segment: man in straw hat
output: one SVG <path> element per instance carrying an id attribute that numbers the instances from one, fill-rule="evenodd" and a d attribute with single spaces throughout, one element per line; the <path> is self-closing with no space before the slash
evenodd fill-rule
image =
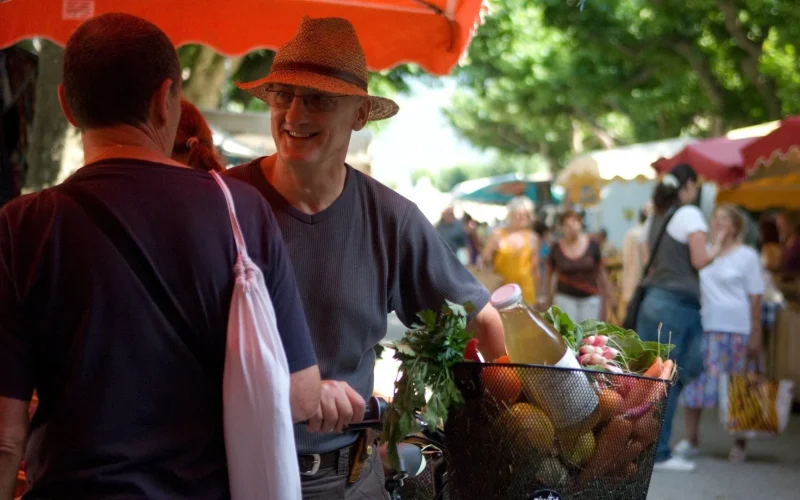
<path id="1" fill-rule="evenodd" d="M 497 312 L 488 305 L 489 292 L 465 269 L 415 204 L 344 163 L 352 131 L 361 129 L 370 121 L 394 116 L 399 107 L 389 99 L 369 95 L 366 59 L 354 28 L 346 19 L 304 19 L 294 37 L 277 51 L 270 73 L 263 79 L 238 86 L 268 103 L 271 109 L 271 129 L 278 153 L 229 170 L 229 174 L 247 181 L 260 190 L 274 210 L 295 269 L 323 379 L 322 401 L 308 425 L 295 428 L 305 499 L 352 498 L 384 498 L 383 477 L 371 437 L 341 432 L 345 425 L 363 418 L 365 401 L 373 392 L 374 348 L 386 335 L 388 314 L 394 310 L 406 326 L 416 322 L 416 314 L 428 308 L 438 312 L 446 300 L 458 303 L 472 302 L 477 309 L 470 319 L 485 356 L 492 359 L 505 353 L 502 328 Z"/>
<path id="2" fill-rule="evenodd" d="M 228 316 L 233 288 L 236 253 L 226 202 L 219 185 L 207 173 L 185 167 L 169 159 L 180 117 L 180 64 L 171 40 L 153 24 L 128 14 L 107 14 L 90 19 L 77 28 L 66 45 L 59 95 L 65 115 L 81 132 L 86 164 L 60 186 L 13 200 L 0 211 L 0 499 L 11 499 L 23 449 L 29 490 L 25 498 L 133 498 L 218 499 L 230 497 L 221 394 Z M 306 420 L 317 408 L 320 390 L 319 373 L 299 295 L 274 216 L 258 192 L 236 179 L 226 180 L 235 202 L 250 256 L 264 272 L 291 370 L 291 401 L 294 421 Z M 28 409 L 34 388 L 40 403 L 29 425 Z"/>

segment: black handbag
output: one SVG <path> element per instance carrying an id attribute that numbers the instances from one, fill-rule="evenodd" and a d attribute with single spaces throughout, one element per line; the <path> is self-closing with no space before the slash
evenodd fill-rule
<path id="1" fill-rule="evenodd" d="M 677 210 L 672 208 L 666 216 L 660 229 L 654 245 L 650 252 L 650 257 L 642 273 L 642 276 L 636 289 L 626 307 L 626 315 L 622 325 L 626 329 L 635 330 L 640 306 L 645 296 L 647 287 L 644 285 L 644 281 L 648 274 L 652 266 L 660 243 L 666 231 L 667 226 Z"/>

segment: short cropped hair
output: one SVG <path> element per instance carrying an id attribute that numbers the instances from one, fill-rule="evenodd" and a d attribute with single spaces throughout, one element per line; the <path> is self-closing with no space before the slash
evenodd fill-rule
<path id="1" fill-rule="evenodd" d="M 181 67 L 174 46 L 163 31 L 148 21 L 131 15 L 119 13 L 109 13 L 89 19 L 78 27 L 66 44 L 63 68 L 63 83 L 68 107 L 81 129 L 98 128 L 124 124 L 137 125 L 146 122 L 149 108 L 153 95 L 167 78 L 173 81 L 173 92 L 180 91 Z"/>

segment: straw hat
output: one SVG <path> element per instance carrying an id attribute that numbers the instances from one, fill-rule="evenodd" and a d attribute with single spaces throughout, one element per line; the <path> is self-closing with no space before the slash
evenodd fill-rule
<path id="1" fill-rule="evenodd" d="M 368 97 L 371 103 L 370 121 L 385 119 L 395 115 L 399 109 L 398 105 L 390 99 L 368 95 L 368 73 L 365 55 L 354 28 L 350 22 L 341 18 L 323 18 L 313 19 L 304 17 L 294 37 L 287 42 L 277 51 L 269 74 L 260 80 L 235 84 L 241 89 L 263 101 L 267 101 L 267 92 L 270 88 L 270 84 L 282 84 L 308 88 L 339 95 L 354 95 Z"/>

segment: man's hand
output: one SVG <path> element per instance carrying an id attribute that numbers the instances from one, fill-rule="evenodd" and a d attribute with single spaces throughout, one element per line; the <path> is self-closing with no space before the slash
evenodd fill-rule
<path id="1" fill-rule="evenodd" d="M 351 387 L 346 382 L 331 380 L 322 380 L 322 386 L 320 404 L 315 414 L 309 419 L 308 430 L 312 432 L 323 432 L 328 433 L 334 431 L 343 432 L 344 427 L 351 423 L 363 421 L 366 405 L 364 399 Z"/>

